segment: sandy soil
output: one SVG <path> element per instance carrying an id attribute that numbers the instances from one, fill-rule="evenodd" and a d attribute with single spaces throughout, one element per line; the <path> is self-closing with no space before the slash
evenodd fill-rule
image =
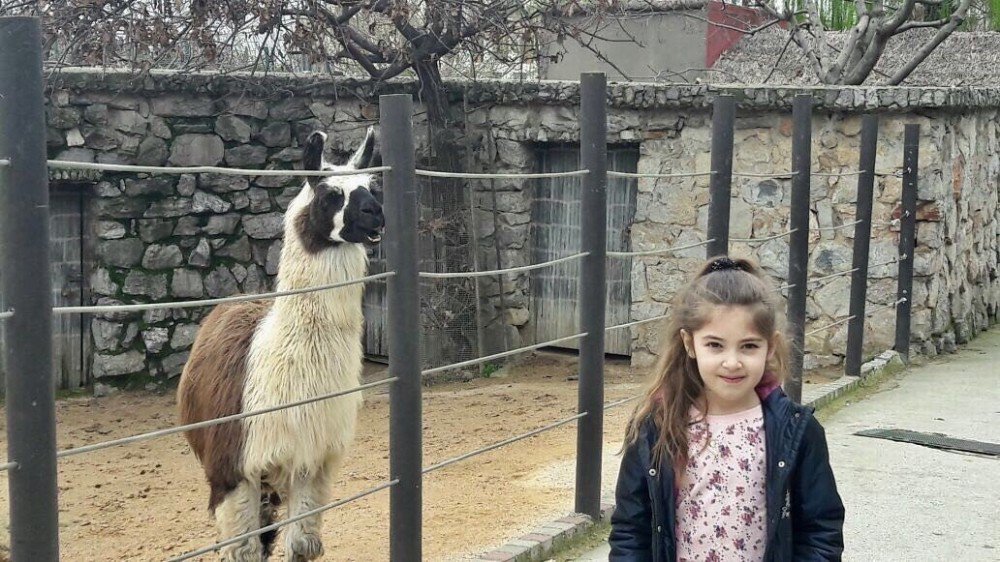
<path id="1" fill-rule="evenodd" d="M 208 491 L 200 468 L 180 434 L 64 459 L 59 465 L 61 559 L 72 562 L 107 561 L 160 561 L 210 544 L 216 540 L 213 521 L 206 509 Z M 575 424 L 568 425 L 426 475 L 424 482 L 424 560 L 458 560 L 501 544 L 573 509 Z M 424 389 L 424 466 L 432 464 L 574 415 L 576 406 L 575 358 L 545 353 L 483 379 L 434 385 Z M 151 392 L 124 392 L 101 398 L 71 398 L 58 401 L 58 448 L 66 449 L 175 425 L 175 398 L 172 390 L 162 394 Z M 324 521 L 325 561 L 386 561 L 388 548 L 388 491 L 383 491 L 327 512 Z M 382 389 L 366 396 L 356 444 L 332 492 L 332 498 L 347 497 L 388 480 L 388 395 Z M 646 372 L 610 361 L 607 366 L 606 402 L 636 395 Z M 629 405 L 609 411 L 605 423 L 605 472 L 613 469 Z M 7 486 L 5 473 L 0 478 L 0 524 L 7 528 Z M 605 476 L 604 491 L 614 489 Z"/>

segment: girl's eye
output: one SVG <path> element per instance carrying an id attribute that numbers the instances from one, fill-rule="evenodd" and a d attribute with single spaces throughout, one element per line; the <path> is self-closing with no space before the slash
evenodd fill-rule
<path id="1" fill-rule="evenodd" d="M 744 347 L 747 349 L 756 349 L 760 346 L 758 344 L 754 343 L 750 344 L 746 344 Z"/>
<path id="2" fill-rule="evenodd" d="M 718 342 L 707 342 L 707 346 L 710 348 L 720 348 L 723 346 Z"/>

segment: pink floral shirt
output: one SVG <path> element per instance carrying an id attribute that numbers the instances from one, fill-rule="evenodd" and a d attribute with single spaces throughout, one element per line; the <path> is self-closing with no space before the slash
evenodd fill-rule
<path id="1" fill-rule="evenodd" d="M 701 420 L 701 413 L 693 412 L 694 421 L 689 430 L 689 461 L 678 486 L 676 529 L 677 558 L 679 562 L 746 562 L 763 560 L 766 540 L 766 470 L 765 439 L 762 408 L 759 404 L 752 409 L 728 415 L 710 415 Z"/>

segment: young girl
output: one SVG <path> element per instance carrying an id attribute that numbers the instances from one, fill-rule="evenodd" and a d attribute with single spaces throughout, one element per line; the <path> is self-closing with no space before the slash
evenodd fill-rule
<path id="1" fill-rule="evenodd" d="M 746 260 L 722 257 L 709 260 L 675 302 L 665 348 L 654 371 L 652 383 L 628 424 L 617 488 L 610 540 L 612 562 L 840 561 L 843 545 L 844 510 L 830 465 L 824 431 L 810 409 L 794 403 L 778 386 L 785 374 L 787 347 L 778 326 L 774 291 L 756 265 Z"/>

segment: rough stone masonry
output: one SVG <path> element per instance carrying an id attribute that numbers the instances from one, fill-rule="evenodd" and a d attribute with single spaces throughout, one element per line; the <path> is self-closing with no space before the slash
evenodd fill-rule
<path id="1" fill-rule="evenodd" d="M 857 170 L 860 114 L 871 110 L 881 115 L 876 187 L 870 263 L 889 262 L 896 254 L 901 177 L 903 123 L 921 123 L 920 181 L 912 340 L 916 350 L 929 355 L 950 350 L 995 322 L 1000 291 L 998 280 L 997 178 L 1000 171 L 1000 137 L 996 124 L 1000 93 L 998 89 L 812 88 L 764 88 L 613 84 L 609 91 L 609 142 L 639 149 L 638 172 L 669 173 L 709 170 L 711 99 L 719 93 L 733 93 L 739 99 L 734 170 L 779 175 L 790 170 L 791 98 L 803 91 L 815 95 L 813 169 L 827 174 Z M 72 70 L 54 74 L 49 83 L 47 112 L 50 159 L 165 166 L 214 165 L 238 168 L 292 168 L 298 164 L 302 139 L 315 127 L 329 131 L 335 150 L 344 153 L 360 139 L 367 124 L 377 121 L 377 93 L 415 92 L 413 83 L 390 83 L 380 91 L 346 80 L 333 83 L 320 77 L 153 74 L 142 79 L 98 70 Z M 293 177 L 52 172 L 54 181 L 79 181 L 88 194 L 85 230 L 89 235 L 87 295 L 94 305 L 200 299 L 272 289 L 281 243 L 281 215 L 301 184 Z M 575 83 L 451 83 L 455 103 L 464 109 L 469 172 L 535 172 L 540 152 L 553 145 L 578 142 L 579 89 Z M 94 378 L 142 373 L 168 377 L 180 373 L 204 310 L 180 310 L 97 315 L 90 319 Z M 528 181 L 502 180 L 470 184 L 472 207 L 463 213 L 474 227 L 480 268 L 511 267 L 531 263 L 533 185 Z M 629 229 L 632 250 L 649 250 L 705 240 L 709 178 L 638 179 L 633 225 Z M 830 229 L 853 221 L 856 176 L 813 178 L 809 274 L 819 276 L 850 269 L 853 229 Z M 487 352 L 532 342 L 534 321 L 528 273 L 481 283 L 481 315 Z M 736 177 L 733 184 L 732 238 L 760 238 L 787 231 L 790 181 L 784 179 Z M 705 251 L 698 249 L 631 260 L 631 320 L 664 314 L 676 289 Z M 810 328 L 847 316 L 849 277 L 814 286 L 807 305 Z M 843 358 L 847 325 L 808 338 L 807 366 L 836 364 Z M 781 282 L 787 274 L 787 239 L 732 246 L 755 257 Z M 870 270 L 869 308 L 890 304 L 896 299 L 896 268 L 888 266 Z M 866 324 L 866 348 L 873 354 L 892 346 L 895 317 L 891 310 L 873 315 Z M 631 354 L 635 364 L 651 363 L 662 335 L 658 323 L 633 328 Z M 415 128 L 420 154 L 428 147 L 425 114 L 418 112 Z"/>

